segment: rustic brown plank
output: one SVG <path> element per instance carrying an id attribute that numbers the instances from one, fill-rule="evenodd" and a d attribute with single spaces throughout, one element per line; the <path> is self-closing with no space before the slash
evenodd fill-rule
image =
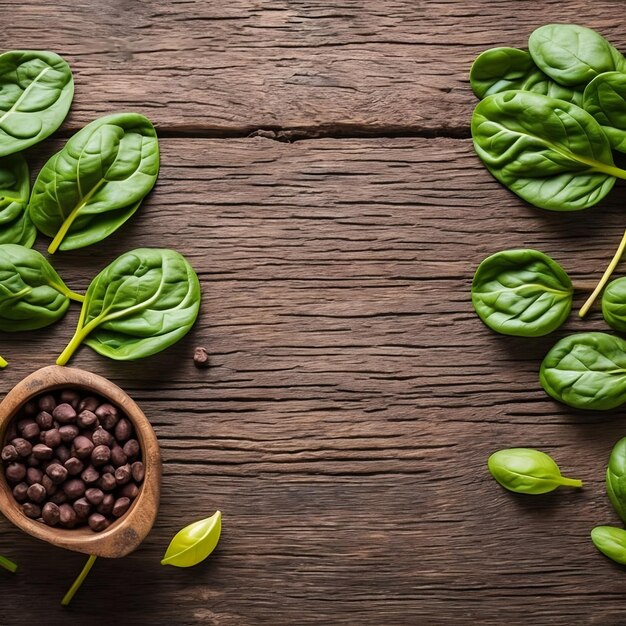
<path id="1" fill-rule="evenodd" d="M 466 80 L 472 60 L 484 49 L 499 45 L 525 46 L 532 29 L 552 21 L 578 22 L 602 31 L 619 49 L 626 50 L 626 29 L 619 17 L 620 2 L 550 1 L 530 4 L 509 1 L 379 0 L 372 2 L 345 0 L 338 4 L 317 0 L 232 1 L 228 3 L 154 0 L 139 2 L 117 0 L 106 7 L 97 2 L 26 2 L 13 0 L 0 2 L 6 34 L 4 47 L 51 49 L 67 57 L 76 74 L 76 99 L 64 132 L 72 132 L 95 117 L 116 110 L 136 109 L 150 116 L 162 132 L 244 135 L 263 127 L 290 136 L 401 134 L 412 133 L 468 135 L 470 113 L 476 103 Z"/>
<path id="2" fill-rule="evenodd" d="M 474 268 L 485 255 L 506 247 L 534 246 L 556 257 L 579 283 L 589 284 L 600 274 L 622 232 L 624 186 L 620 184 L 604 205 L 579 214 L 559 214 L 533 209 L 499 186 L 479 164 L 468 141 L 436 138 L 314 140 L 285 144 L 260 138 L 234 140 L 163 139 L 163 168 L 156 190 L 120 235 L 86 250 L 54 257 L 60 272 L 73 288 L 85 288 L 92 273 L 121 252 L 136 246 L 173 246 L 189 256 L 203 284 L 202 316 L 192 334 L 170 350 L 141 363 L 112 363 L 83 348 L 72 362 L 120 383 L 140 404 L 155 425 L 165 460 L 162 507 L 155 529 L 141 549 L 124 561 L 98 563 L 68 614 L 56 605 L 83 559 L 42 545 L 0 522 L 0 553 L 17 558 L 23 573 L 14 578 L 0 574 L 5 604 L 0 624 L 23 624 L 23 604 L 35 598 L 47 624 L 111 622 L 106 606 L 127 623 L 175 624 L 396 624 L 523 623 L 620 623 L 622 602 L 621 571 L 596 553 L 587 536 L 594 524 L 617 521 L 603 492 L 604 463 L 612 445 L 623 433 L 620 410 L 604 414 L 575 412 L 548 400 L 536 381 L 540 359 L 556 337 L 575 330 L 604 328 L 597 311 L 585 322 L 573 317 L 555 336 L 531 341 L 496 336 L 483 327 L 470 308 L 468 290 Z M 494 449 L 516 445 L 535 446 L 553 454 L 565 471 L 586 481 L 585 490 L 524 499 L 505 493 L 487 476 L 485 460 Z M 224 514 L 224 535 L 217 553 L 201 567 L 186 571 L 162 568 L 157 562 L 173 533 L 187 522 L 220 508 Z M 65 321 L 45 331 L 1 337 L 0 352 L 13 362 L 0 376 L 4 391 L 33 369 L 51 363 L 71 334 L 76 308 Z M 190 358 L 197 343 L 211 351 L 211 369 L 196 371 Z"/>

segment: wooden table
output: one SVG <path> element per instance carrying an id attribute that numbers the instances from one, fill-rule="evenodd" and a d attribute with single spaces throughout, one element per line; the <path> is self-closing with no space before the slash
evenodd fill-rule
<path id="1" fill-rule="evenodd" d="M 69 609 L 61 609 L 59 601 L 85 559 L 37 542 L 0 520 L 0 553 L 19 561 L 19 575 L 0 574 L 0 624 L 176 625 L 181 624 L 624 624 L 626 572 L 598 554 L 588 538 L 594 524 L 618 522 L 604 492 L 603 477 L 609 449 L 626 431 L 622 410 L 603 413 L 578 412 L 552 402 L 538 386 L 538 364 L 556 338 L 577 330 L 605 328 L 597 309 L 584 322 L 574 316 L 553 337 L 531 340 L 497 336 L 484 328 L 472 310 L 468 291 L 476 264 L 491 252 L 510 247 L 535 247 L 559 260 L 579 285 L 599 277 L 625 226 L 623 183 L 600 206 L 582 213 L 558 214 L 531 208 L 494 181 L 475 156 L 468 133 L 474 98 L 466 80 L 471 61 L 481 50 L 498 45 L 525 46 L 528 34 L 544 22 L 573 21 L 599 29 L 619 48 L 626 50 L 623 2 L 613 1 L 345 0 L 341 2 L 290 0 L 51 2 L 0 2 L 4 48 L 48 48 L 66 57 L 75 72 L 76 94 L 72 112 L 58 134 L 27 155 L 34 171 L 78 129 L 98 115 L 123 110 L 141 111 L 153 120 L 161 138 L 162 168 L 157 187 L 127 226 L 98 246 L 54 256 L 55 265 L 73 289 L 85 289 L 92 275 L 122 252 L 140 246 L 172 247 L 184 253 L 198 271 L 203 287 L 202 314 L 193 332 L 174 347 L 144 362 L 112 363 L 83 347 L 71 364 L 107 376 L 130 392 L 153 422 L 165 456 L 162 501 L 155 529 L 137 552 L 121 561 L 99 561 Z M 504 493 L 489 477 L 485 460 L 496 448 L 534 446 L 551 453 L 566 473 L 584 479 L 586 489 L 533 498 Z M 73 332 L 78 313 L 75 306 L 64 321 L 47 330 L 1 337 L 0 351 L 12 364 L 0 374 L 4 393 L 33 369 L 52 363 Z M 161 567 L 159 560 L 177 529 L 220 508 L 224 533 L 218 549 L 204 564 L 188 570 Z M 195 345 L 208 347 L 212 367 L 198 371 L 191 362 Z"/>

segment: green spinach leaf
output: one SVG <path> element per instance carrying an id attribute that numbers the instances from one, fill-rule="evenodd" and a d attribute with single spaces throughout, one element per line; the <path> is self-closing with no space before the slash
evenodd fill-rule
<path id="1" fill-rule="evenodd" d="M 626 64 L 623 55 L 597 32 L 591 29 L 573 24 L 549 24 L 536 29 L 529 38 L 529 51 L 535 63 L 543 72 L 562 85 L 567 86 L 584 86 L 599 74 L 610 71 L 622 71 Z"/>
<path id="2" fill-rule="evenodd" d="M 598 526 L 593 529 L 591 533 L 591 539 L 597 549 L 606 556 L 619 564 L 626 565 L 626 531 L 620 528 L 608 526 Z"/>
<path id="3" fill-rule="evenodd" d="M 519 91 L 509 91 L 486 97 L 476 106 L 472 119 L 471 130 L 476 151 L 493 176 L 523 199 L 538 207 L 561 211 L 581 210 L 596 204 L 612 189 L 616 177 L 626 178 L 626 172 L 614 166 L 610 145 L 600 126 L 590 114 L 573 104 L 531 92 Z"/>
<path id="4" fill-rule="evenodd" d="M 53 52 L 15 50 L 0 55 L 0 157 L 21 151 L 45 139 L 60 126 L 69 111 L 74 91 L 73 77 L 69 66 L 65 60 Z"/>
<path id="5" fill-rule="evenodd" d="M 470 71 L 470 84 L 476 96 L 481 99 L 489 95 L 510 90 L 520 90 L 529 91 L 572 102 L 578 106 L 582 106 L 582 91 L 564 87 L 551 79 L 536 66 L 528 52 L 516 48 L 504 47 L 488 49 L 480 54 L 474 62 Z"/>
<path id="6" fill-rule="evenodd" d="M 611 282 L 606 288 L 603 293 L 602 300 L 602 308 L 604 319 L 610 327 L 620 332 L 626 332 L 626 277 L 622 277 Z"/>
<path id="7" fill-rule="evenodd" d="M 159 168 L 159 149 L 155 129 L 147 118 L 135 113 L 121 113 L 100 118 L 89 124 L 70 139 L 61 151 L 52 156 L 41 170 L 34 185 L 29 206 L 30 215 L 36 227 L 45 234 L 54 238 L 48 250 L 52 254 L 58 249 L 69 250 L 84 247 L 100 241 L 114 232 L 132 216 L 155 183 Z"/>
<path id="8" fill-rule="evenodd" d="M 558 328 L 566 319 L 571 309 L 573 294 L 573 287 L 570 279 L 561 266 L 546 255 L 538 251 L 529 249 L 503 251 L 492 255 L 483 260 L 476 271 L 472 285 L 472 302 L 477 313 L 483 322 L 493 330 L 502 334 L 531 337 L 543 336 Z"/>
<path id="9" fill-rule="evenodd" d="M 599 332 L 578 333 L 561 339 L 548 353 L 540 366 L 540 381 L 545 391 L 555 399 L 572 407 L 582 409 L 605 410 L 615 408 L 626 401 L 626 341 L 618 337 Z"/>
<path id="10" fill-rule="evenodd" d="M 64 365 L 82 341 L 100 354 L 118 360 L 132 360 L 152 355 L 170 346 L 181 338 L 189 331 L 196 319 L 200 303 L 200 285 L 196 274 L 184 257 L 173 250 L 144 248 L 125 253 L 98 274 L 88 288 L 75 335 L 57 361 L 58 365 Z"/>
<path id="11" fill-rule="evenodd" d="M 22 245 L 28 247 L 32 246 L 36 237 L 36 230 L 26 210 L 28 202 L 30 186 L 28 166 L 20 153 L 0 158 L 0 244 L 11 243 Z"/>
<path id="12" fill-rule="evenodd" d="M 526 448 L 514 448 L 497 451 L 488 458 L 488 469 L 496 481 L 505 488 L 513 492 L 529 494 L 542 494 L 552 491 L 560 486 L 582 487 L 582 481 L 563 477 L 558 466 L 550 456 L 538 450 Z"/>
<path id="13" fill-rule="evenodd" d="M 623 521 L 626 522 L 626 438 L 622 438 L 615 444 L 610 455 L 606 476 L 606 487 L 608 496 L 615 510 Z"/>
<path id="14" fill-rule="evenodd" d="M 82 301 L 84 297 L 69 290 L 57 273 L 43 256 L 37 251 L 13 244 L 1 244 L 0 249 L 0 331 L 20 331 L 38 329 L 52 324 L 64 315 L 69 305 L 70 299 Z"/>
<path id="15" fill-rule="evenodd" d="M 608 72 L 599 75 L 590 82 L 585 89 L 583 99 L 583 108 L 589 112 L 598 122 L 607 136 L 613 149 L 622 152 L 626 152 L 626 74 L 619 72 Z"/>

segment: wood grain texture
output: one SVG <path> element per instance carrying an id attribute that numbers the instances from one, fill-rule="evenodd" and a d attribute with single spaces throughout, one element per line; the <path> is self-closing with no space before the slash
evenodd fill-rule
<path id="1" fill-rule="evenodd" d="M 472 60 L 485 48 L 504 45 L 525 47 L 531 30 L 548 22 L 579 22 L 602 31 L 619 50 L 626 51 L 626 30 L 620 18 L 621 0 L 525 2 L 521 0 L 378 0 L 367 2 L 356 0 L 234 0 L 227 2 L 188 0 L 124 0 L 65 2 L 2 0 L 0 14 L 10 37 L 4 45 L 19 48 L 50 48 L 66 57 L 76 75 L 76 100 L 64 130 L 72 131 L 104 113 L 132 108 L 150 116 L 159 131 L 243 136 L 260 128 L 272 129 L 286 136 L 401 134 L 412 133 L 469 135 L 469 117 L 476 102 L 468 87 L 468 73 Z"/>
<path id="2" fill-rule="evenodd" d="M 83 289 L 94 272 L 126 249 L 141 245 L 172 246 L 184 252 L 198 271 L 203 289 L 202 315 L 191 335 L 164 353 L 137 363 L 114 363 L 82 347 L 71 363 L 108 377 L 129 392 L 151 420 L 161 443 L 164 462 L 162 502 L 155 528 L 139 551 L 122 561 L 99 561 L 71 608 L 71 618 L 104 625 L 103 607 L 112 606 L 124 620 L 158 624 L 467 623 L 514 623 L 619 623 L 622 603 L 621 586 L 607 584 L 624 574 L 596 552 L 587 535 L 595 523 L 618 522 L 604 494 L 603 475 L 609 448 L 625 432 L 619 410 L 603 414 L 576 412 L 550 401 L 537 384 L 540 360 L 556 338 L 570 331 L 604 328 L 597 310 L 585 322 L 573 317 L 555 336 L 532 340 L 497 336 L 486 329 L 472 311 L 468 291 L 475 265 L 487 254 L 506 247 L 532 246 L 553 255 L 582 286 L 599 276 L 622 232 L 624 186 L 620 184 L 604 205 L 580 214 L 556 214 L 530 208 L 496 183 L 478 163 L 469 141 L 446 139 L 322 139 L 285 144 L 261 138 L 229 140 L 183 138 L 162 140 L 163 169 L 155 191 L 120 236 L 85 250 L 59 255 L 54 262 L 70 288 Z M 81 558 L 46 547 L 2 523 L 0 552 L 19 561 L 23 574 L 2 579 L 8 624 L 19 624 L 19 604 L 35 589 L 48 624 L 64 624 L 69 616 L 55 606 L 81 565 Z M 525 445 L 551 452 L 566 474 L 584 479 L 586 488 L 539 498 L 522 498 L 502 491 L 486 473 L 486 456 L 497 448 Z M 7 389 L 34 368 L 51 363 L 71 336 L 78 312 L 74 306 L 65 320 L 46 331 L 3 336 L 0 352 L 12 361 L 1 377 Z M 212 559 L 192 570 L 174 570 L 157 564 L 171 537 L 182 525 L 222 509 L 224 534 Z M 211 369 L 197 371 L 191 359 L 195 344 L 210 348 Z"/>
<path id="3" fill-rule="evenodd" d="M 555 214 L 531 208 L 497 184 L 478 162 L 467 136 L 474 99 L 466 81 L 471 60 L 485 47 L 523 44 L 540 23 L 574 20 L 599 29 L 625 51 L 623 2 L 545 2 L 433 0 L 320 1 L 144 2 L 0 2 L 11 47 L 51 48 L 67 57 L 76 73 L 76 101 L 62 132 L 66 135 L 101 113 L 130 108 L 149 114 L 160 130 L 163 166 L 157 186 L 134 218 L 112 238 L 88 249 L 54 256 L 54 264 L 71 289 L 85 289 L 91 277 L 119 254 L 139 246 L 168 246 L 185 253 L 198 272 L 203 288 L 202 314 L 190 335 L 167 351 L 138 363 L 115 363 L 82 347 L 71 363 L 112 379 L 136 400 L 156 429 L 164 459 L 161 505 L 155 528 L 139 550 L 123 560 L 99 560 L 68 611 L 57 605 L 85 559 L 30 539 L 0 519 L 0 553 L 19 561 L 19 575 L 0 574 L 1 626 L 129 623 L 158 625 L 327 624 L 618 624 L 623 622 L 622 569 L 597 554 L 588 536 L 594 524 L 619 522 L 604 493 L 603 478 L 608 452 L 625 430 L 621 410 L 587 414 L 558 405 L 545 395 L 538 384 L 539 363 L 554 341 L 570 332 L 605 328 L 597 308 L 583 321 L 574 316 L 553 336 L 532 340 L 497 336 L 482 325 L 471 308 L 469 288 L 475 267 L 487 254 L 509 247 L 536 247 L 563 264 L 578 287 L 576 307 L 600 275 L 623 233 L 625 185 L 620 182 L 602 205 L 578 214 Z M 502 491 L 487 474 L 486 459 L 495 448 L 533 446 L 552 454 L 566 474 L 583 479 L 586 488 L 531 499 Z M 79 312 L 74 304 L 65 320 L 46 330 L 0 337 L 0 353 L 12 362 L 0 375 L 4 393 L 36 368 L 51 364 L 71 337 Z M 182 571 L 158 565 L 172 536 L 185 524 L 222 510 L 224 534 L 215 553 L 202 566 Z M 27 155 L 34 172 L 63 141 L 50 139 Z M 191 360 L 195 345 L 208 347 L 212 367 L 198 371 Z M 298 140 L 288 144 L 248 135 L 261 128 L 274 138 Z"/>

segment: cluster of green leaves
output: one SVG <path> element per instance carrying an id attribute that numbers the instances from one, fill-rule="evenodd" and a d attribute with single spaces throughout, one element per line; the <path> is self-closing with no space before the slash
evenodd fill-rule
<path id="1" fill-rule="evenodd" d="M 525 200 L 538 207 L 559 211 L 581 210 L 596 204 L 611 190 L 617 178 L 626 178 L 626 171 L 615 166 L 612 150 L 626 151 L 626 58 L 599 33 L 578 25 L 552 24 L 540 27 L 530 35 L 528 51 L 511 48 L 495 48 L 481 53 L 472 66 L 469 79 L 476 95 L 481 99 L 472 116 L 472 134 L 476 151 L 494 177 Z M 545 254 L 531 250 L 508 250 L 488 257 L 478 266 L 472 286 L 472 301 L 480 318 L 492 329 L 503 334 L 531 337 L 546 335 L 560 326 L 570 313 L 573 294 L 572 282 L 562 268 Z M 574 408 L 609 410 L 626 402 L 626 341 L 604 333 L 583 333 L 560 340 L 544 358 L 540 371 L 540 382 L 549 395 Z M 611 282 L 603 292 L 602 311 L 608 325 L 619 332 L 626 332 L 626 277 Z M 604 288 L 626 248 L 626 234 L 599 284 L 579 312 L 582 318 Z"/>

